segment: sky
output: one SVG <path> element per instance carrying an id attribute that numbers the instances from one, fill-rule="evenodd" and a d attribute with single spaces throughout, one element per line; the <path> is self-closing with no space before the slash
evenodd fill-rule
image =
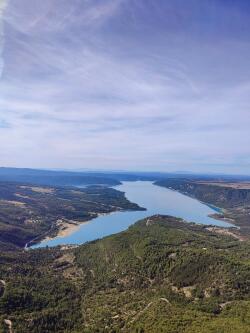
<path id="1" fill-rule="evenodd" d="M 250 1 L 244 0 L 71 0 L 0 0 L 0 166 L 44 168 L 167 171 L 182 171 L 250 174 Z"/>

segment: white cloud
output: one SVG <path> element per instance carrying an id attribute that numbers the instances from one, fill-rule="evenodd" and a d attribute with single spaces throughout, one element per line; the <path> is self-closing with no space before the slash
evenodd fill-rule
<path id="1" fill-rule="evenodd" d="M 242 161 L 238 169 L 245 170 L 247 163 L 242 157 L 250 154 L 249 148 L 246 144 L 249 140 L 249 83 L 243 77 L 247 70 L 247 63 L 241 63 L 233 77 L 228 79 L 230 72 L 236 63 L 242 44 L 234 40 L 225 46 L 219 43 L 193 39 L 187 41 L 178 30 L 174 36 L 164 28 L 151 26 L 152 36 L 146 35 L 135 15 L 141 16 L 143 12 L 133 12 L 137 25 L 131 24 L 130 18 L 124 14 L 132 1 L 65 1 L 53 0 L 35 1 L 25 0 L 12 0 L 5 15 L 6 32 L 5 61 L 3 76 L 0 82 L 0 120 L 7 125 L 0 128 L 1 164 L 18 166 L 88 168 L 149 169 L 167 170 L 172 169 L 196 169 L 209 170 L 213 164 L 222 169 L 227 165 L 237 164 L 237 159 Z M 250 46 L 244 45 L 245 53 L 250 51 Z M 230 50 L 235 56 L 228 56 Z"/>
<path id="2" fill-rule="evenodd" d="M 100 0 L 75 0 L 71 1 L 59 0 L 32 0 L 32 2 L 29 0 L 11 0 L 9 4 L 9 10 L 5 17 L 6 22 L 18 31 L 24 33 L 37 34 L 68 30 L 69 26 L 75 28 L 78 23 L 85 27 L 92 27 L 99 26 L 104 23 L 114 15 L 119 9 L 121 5 L 125 0 Z"/>

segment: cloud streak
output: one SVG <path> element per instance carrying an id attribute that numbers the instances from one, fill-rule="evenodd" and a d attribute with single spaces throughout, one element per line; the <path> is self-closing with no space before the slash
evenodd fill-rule
<path id="1" fill-rule="evenodd" d="M 3 22 L 3 18 L 4 12 L 6 8 L 7 4 L 7 0 L 0 0 L 0 79 L 1 77 L 1 76 L 3 68 L 3 61 L 2 54 L 4 42 Z"/>
<path id="2" fill-rule="evenodd" d="M 0 121 L 9 126 L 0 126 L 0 137 L 3 165 L 44 167 L 141 169 L 152 170 L 176 170 L 246 172 L 250 162 L 241 156 L 250 156 L 249 147 L 245 144 L 250 139 L 248 130 L 250 97 L 249 64 L 250 47 L 247 36 L 242 31 L 242 21 L 247 26 L 246 11 L 239 6 L 237 10 L 238 19 L 234 21 L 233 33 L 227 33 L 230 19 L 235 11 L 218 3 L 214 12 L 208 0 L 201 5 L 193 0 L 187 5 L 182 1 L 159 1 L 157 7 L 150 1 L 130 0 L 104 1 L 60 0 L 28 1 L 10 0 L 4 13 L 5 45 L 3 55 L 5 63 L 0 84 Z M 221 27 L 221 19 L 225 26 Z M 240 38 L 233 38 L 238 34 Z"/>

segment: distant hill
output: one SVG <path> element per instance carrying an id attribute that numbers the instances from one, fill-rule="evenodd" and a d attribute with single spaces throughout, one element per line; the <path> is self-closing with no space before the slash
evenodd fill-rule
<path id="1" fill-rule="evenodd" d="M 32 184 L 51 185 L 60 185 L 64 186 L 71 185 L 105 185 L 112 186 L 121 184 L 121 181 L 135 181 L 142 180 L 153 181 L 158 180 L 164 178 L 164 174 L 160 173 L 140 172 L 136 173 L 128 172 L 80 172 L 68 171 L 44 170 L 25 168 L 10 168 L 0 167 L 0 181 L 4 181 L 25 182 Z"/>
<path id="2" fill-rule="evenodd" d="M 0 167 L 0 181 L 9 181 L 27 183 L 33 184 L 50 185 L 88 185 L 92 184 L 109 185 L 111 186 L 120 184 L 120 181 L 115 179 L 108 175 L 76 172 L 58 171 L 43 170 L 20 168 L 6 168 Z"/>
<path id="3" fill-rule="evenodd" d="M 0 167 L 0 181 L 9 181 L 35 184 L 60 186 L 77 185 L 106 185 L 111 186 L 118 185 L 123 181 L 135 181 L 139 180 L 152 181 L 159 181 L 165 179 L 179 178 L 180 179 L 191 178 L 195 180 L 218 180 L 222 179 L 229 180 L 250 180 L 250 177 L 221 175 L 191 174 L 187 172 L 180 173 L 148 172 L 134 171 L 136 172 L 116 171 L 105 171 L 101 172 L 81 171 L 77 171 L 43 170 L 27 168 L 16 168 Z"/>

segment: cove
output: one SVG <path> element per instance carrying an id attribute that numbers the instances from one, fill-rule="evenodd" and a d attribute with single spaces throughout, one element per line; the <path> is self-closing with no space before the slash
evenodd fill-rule
<path id="1" fill-rule="evenodd" d="M 44 241 L 31 247 L 32 248 L 70 244 L 80 244 L 120 232 L 126 229 L 137 221 L 151 215 L 160 214 L 170 215 L 184 219 L 189 222 L 220 226 L 225 227 L 233 227 L 228 223 L 211 218 L 209 215 L 219 211 L 195 199 L 172 190 L 154 185 L 152 182 L 144 181 L 138 181 L 136 182 L 126 182 L 114 188 L 125 193 L 126 197 L 131 201 L 147 209 L 146 211 L 120 211 L 105 215 L 102 215 L 88 222 L 81 224 L 79 228 L 74 232 L 64 237 L 57 237 L 51 240 Z"/>

